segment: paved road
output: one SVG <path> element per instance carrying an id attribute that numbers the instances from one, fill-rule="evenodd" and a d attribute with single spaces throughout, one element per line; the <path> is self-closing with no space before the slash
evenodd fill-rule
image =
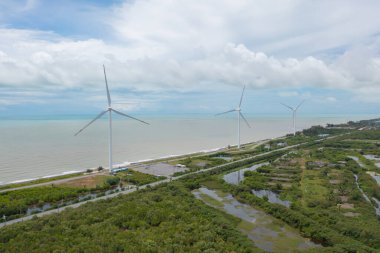
<path id="1" fill-rule="evenodd" d="M 29 220 L 36 216 L 40 217 L 55 213 L 58 213 L 68 208 L 76 208 L 80 206 L 89 202 L 93 202 L 95 201 L 109 199 L 121 195 L 129 194 L 136 191 L 138 189 L 135 187 L 128 190 L 115 193 L 96 198 L 65 206 L 60 208 L 54 209 L 39 213 L 12 220 L 6 222 L 0 223 L 0 228 L 13 224 Z M 278 151 L 282 151 L 292 149 L 298 147 L 315 142 L 320 142 L 329 139 L 336 138 L 346 134 L 342 134 L 321 139 L 309 142 L 303 143 L 298 144 L 281 148 L 242 159 L 220 165 L 206 169 L 204 169 L 190 173 L 171 178 L 173 180 L 177 180 L 190 175 L 197 174 L 209 171 L 229 165 L 237 163 L 243 161 L 267 155 Z M 163 183 L 170 182 L 170 178 L 158 181 L 139 187 L 139 189 L 143 189 L 149 187 L 153 187 Z"/>

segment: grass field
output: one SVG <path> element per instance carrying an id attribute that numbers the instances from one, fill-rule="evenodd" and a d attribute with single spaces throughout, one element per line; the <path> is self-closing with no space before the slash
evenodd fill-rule
<path id="1" fill-rule="evenodd" d="M 86 188 L 90 189 L 104 186 L 105 183 L 107 178 L 111 178 L 113 176 L 103 175 L 92 175 L 84 178 L 74 179 L 63 183 L 57 184 L 57 185 L 69 187 L 80 188 Z"/>

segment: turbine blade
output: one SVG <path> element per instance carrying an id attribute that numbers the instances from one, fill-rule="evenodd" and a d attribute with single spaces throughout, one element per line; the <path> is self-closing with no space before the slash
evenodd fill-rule
<path id="1" fill-rule="evenodd" d="M 288 108 L 293 111 L 294 111 L 293 107 L 287 105 L 283 103 L 280 104 Z"/>
<path id="2" fill-rule="evenodd" d="M 241 97 L 239 105 L 239 109 L 242 103 L 244 93 L 245 89 L 245 85 L 244 85 Z"/>
<path id="3" fill-rule="evenodd" d="M 245 122 L 250 129 L 251 127 L 248 122 L 246 118 L 245 118 L 241 112 L 239 112 L 241 117 L 242 117 Z"/>
<path id="4" fill-rule="evenodd" d="M 86 128 L 94 122 L 101 117 L 107 112 L 109 111 L 107 110 L 102 112 L 91 121 L 87 124 L 74 135 L 75 136 L 76 136 L 80 133 Z"/>
<path id="5" fill-rule="evenodd" d="M 306 101 L 304 100 L 302 100 L 300 104 L 297 106 L 295 110 L 297 111 L 300 106 Z"/>
<path id="6" fill-rule="evenodd" d="M 120 115 L 130 118 L 143 123 L 149 125 L 150 125 L 150 124 L 146 122 L 136 118 L 123 113 L 118 111 L 114 109 L 111 109 L 112 111 Z"/>
<path id="7" fill-rule="evenodd" d="M 234 108 L 233 110 L 231 110 L 224 112 L 216 114 L 214 115 L 216 116 L 228 113 L 236 111 Z"/>
<path id="8" fill-rule="evenodd" d="M 107 93 L 108 105 L 109 106 L 111 106 L 111 99 L 108 86 L 107 78 L 106 73 L 105 66 L 103 65 L 104 74 L 106 86 Z"/>

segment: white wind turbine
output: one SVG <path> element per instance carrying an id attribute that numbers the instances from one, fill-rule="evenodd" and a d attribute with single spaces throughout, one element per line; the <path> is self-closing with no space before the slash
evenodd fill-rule
<path id="1" fill-rule="evenodd" d="M 295 108 L 287 105 L 283 103 L 281 103 L 282 105 L 286 107 L 292 111 L 293 123 L 293 134 L 295 137 L 296 133 L 296 115 L 297 111 L 304 102 L 306 100 L 304 100 L 296 107 Z"/>
<path id="2" fill-rule="evenodd" d="M 108 112 L 109 116 L 109 171 L 112 172 L 112 112 L 116 113 L 123 116 L 130 118 L 149 125 L 150 124 L 146 122 L 136 118 L 123 113 L 112 108 L 111 103 L 111 99 L 109 91 L 107 79 L 106 74 L 105 66 L 103 64 L 104 75 L 106 87 L 108 104 L 108 108 L 104 111 L 103 111 L 91 121 L 76 133 L 75 136 L 76 136 L 89 126 L 98 119 L 102 117 L 104 114 Z"/>
<path id="3" fill-rule="evenodd" d="M 238 116 L 238 149 L 240 149 L 240 117 L 242 117 L 245 122 L 247 125 L 247 126 L 251 128 L 251 127 L 246 119 L 241 112 L 241 106 L 245 89 L 245 85 L 243 88 L 243 89 L 239 105 L 236 109 L 234 109 L 221 113 L 214 115 L 216 116 L 236 111 Z"/>

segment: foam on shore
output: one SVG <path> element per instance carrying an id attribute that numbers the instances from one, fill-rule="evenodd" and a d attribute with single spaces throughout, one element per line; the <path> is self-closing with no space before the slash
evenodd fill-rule
<path id="1" fill-rule="evenodd" d="M 210 149 L 202 150 L 194 152 L 187 153 L 181 154 L 177 154 L 164 156 L 156 158 L 152 158 L 134 161 L 131 162 L 127 161 L 119 164 L 115 164 L 112 166 L 116 167 L 120 167 L 127 166 L 135 164 L 141 164 L 139 163 L 149 162 L 157 160 L 180 157 L 185 156 L 197 154 L 203 154 L 213 152 L 215 152 L 219 150 L 222 150 L 228 147 L 229 146 L 224 146 L 226 147 L 221 147 Z"/>
<path id="2" fill-rule="evenodd" d="M 228 147 L 229 146 L 223 146 L 225 147 L 220 147 L 209 149 L 202 150 L 188 153 L 178 154 L 169 155 L 156 158 L 152 158 L 134 161 L 131 162 L 127 161 L 122 163 L 116 164 L 113 165 L 113 168 L 123 167 L 131 165 L 136 164 L 158 160 L 173 158 L 191 155 L 198 154 L 202 154 L 219 151 L 224 149 Z M 63 172 L 59 174 L 48 175 L 36 178 L 24 179 L 8 182 L 0 182 L 0 186 L 8 185 L 12 184 L 23 183 L 34 181 L 40 179 L 46 179 L 60 176 L 86 172 L 88 170 L 97 170 L 97 166 L 92 168 L 88 168 L 83 170 L 72 170 Z M 241 144 L 245 145 L 253 143 L 257 143 L 255 142 L 248 142 L 250 143 Z"/>

